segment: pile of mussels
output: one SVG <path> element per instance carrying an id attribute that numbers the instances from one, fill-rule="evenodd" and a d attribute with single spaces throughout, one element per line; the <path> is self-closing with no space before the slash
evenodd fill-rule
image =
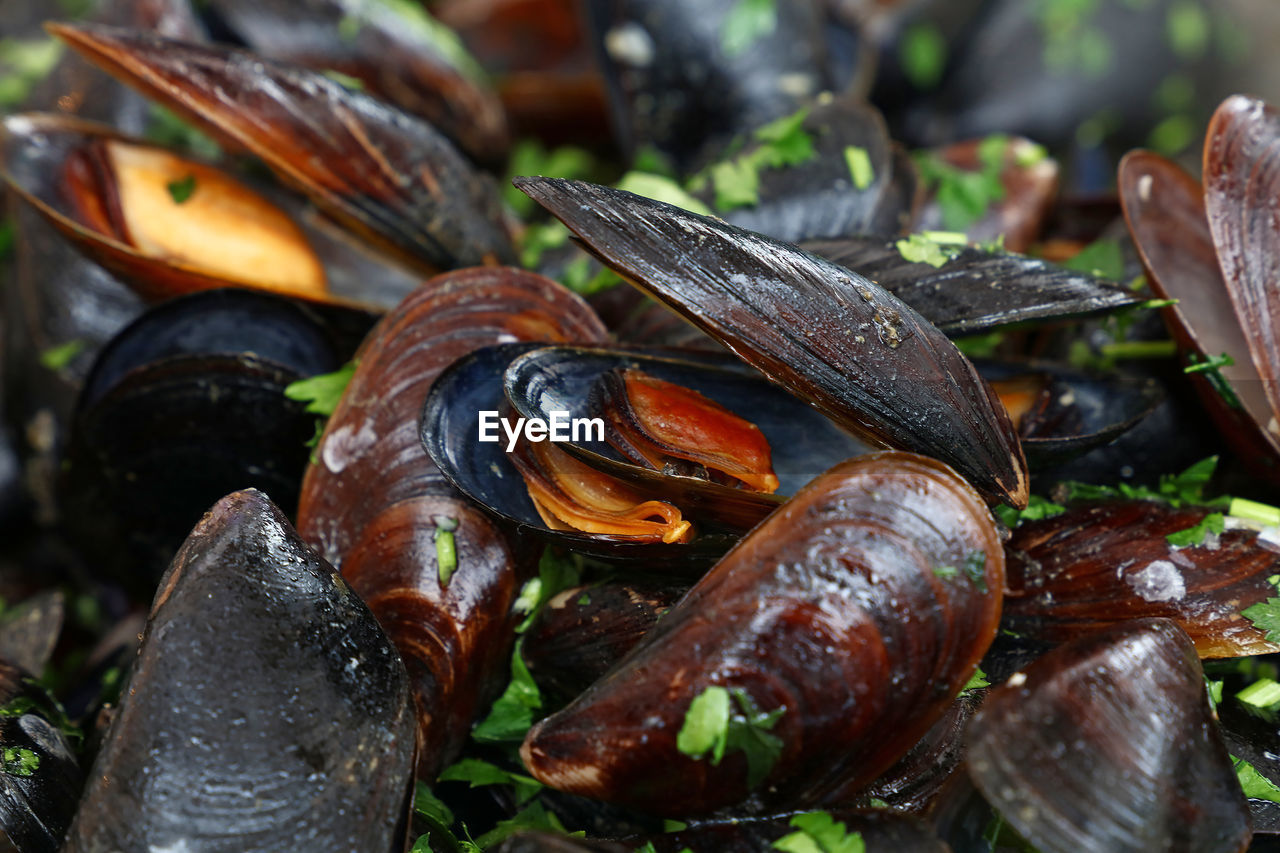
<path id="1" fill-rule="evenodd" d="M 1277 845 L 1280 838 L 1280 476 L 1280 112 L 1228 88 L 1250 28 L 1200 0 L 415 0 L 104 0 L 96 4 L 5 3 L 0 10 L 0 297 L 3 301 L 0 480 L 0 830 L 16 851 L 995 851 L 1236 851 Z"/>

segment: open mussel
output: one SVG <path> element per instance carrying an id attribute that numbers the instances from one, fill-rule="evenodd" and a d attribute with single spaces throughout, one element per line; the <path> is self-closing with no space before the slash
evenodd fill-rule
<path id="1" fill-rule="evenodd" d="M 161 581 L 129 681 L 97 757 L 63 850 L 77 852 L 146 849 L 243 851 L 290 848 L 301 842 L 342 849 L 389 850 L 402 842 L 412 783 L 413 722 L 404 664 L 366 606 L 299 536 L 265 495 L 250 490 L 224 497 L 195 528 Z"/>
<path id="2" fill-rule="evenodd" d="M 84 56 L 154 98 L 182 113 L 234 150 L 249 150 L 336 220 L 410 266 L 430 272 L 494 260 L 505 262 L 515 258 L 495 187 L 429 125 L 364 94 L 348 90 L 325 75 L 277 63 L 231 49 L 170 40 L 151 34 L 99 26 L 58 24 L 49 28 Z"/>
<path id="3" fill-rule="evenodd" d="M 729 356 L 712 353 L 596 347 L 534 347 L 512 344 L 476 353 L 447 370 L 428 398 L 422 423 L 424 443 L 450 479 L 483 505 L 549 539 L 609 559 L 631 558 L 676 567 L 689 558 L 700 561 L 722 554 L 733 542 L 725 531 L 740 533 L 752 527 L 823 469 L 868 449 L 812 409 Z M 554 445 L 595 472 L 639 490 L 639 495 L 668 502 L 701 528 L 689 546 L 635 543 L 630 548 L 626 537 L 549 530 L 524 492 L 505 447 L 507 440 L 478 442 L 480 411 L 498 411 L 507 400 L 517 416 L 552 423 L 557 416 L 567 424 L 600 421 L 600 431 L 583 430 Z M 768 446 L 780 488 L 777 493 L 739 487 L 698 475 L 691 466 L 655 467 L 629 458 L 609 443 L 610 415 L 602 395 L 619 370 L 636 370 L 655 380 L 666 382 L 698 395 L 715 407 L 693 402 L 671 438 L 689 449 L 707 450 L 715 441 L 731 458 L 744 452 L 739 432 L 717 433 L 717 428 L 734 428 Z M 723 417 L 720 408 L 750 418 L 746 427 L 737 416 L 716 426 L 708 420 Z"/>
<path id="4" fill-rule="evenodd" d="M 1055 649 L 990 693 L 969 727 L 968 763 L 970 775 L 985 797 L 1021 835 L 1045 853 L 1072 853 L 1083 850 L 1134 851 L 1240 851 L 1251 837 L 1248 812 L 1232 763 L 1216 730 L 1199 661 L 1187 636 L 1167 619 L 1143 619 L 1116 625 Z"/>
<path id="5" fill-rule="evenodd" d="M 621 191 L 582 182 L 541 178 L 518 178 L 516 184 L 561 219 L 597 257 L 629 281 L 667 303 L 769 377 L 819 408 L 838 424 L 875 443 L 927 454 L 951 464 L 989 499 L 1025 506 L 1028 492 L 1025 462 L 1009 419 L 987 385 L 949 340 L 901 300 L 866 278 L 787 245 L 675 207 Z"/>
<path id="6" fill-rule="evenodd" d="M 547 278 L 510 268 L 476 268 L 445 273 L 425 283 L 379 323 L 356 356 L 357 367 L 318 444 L 303 481 L 297 521 L 302 535 L 339 566 L 345 579 L 365 600 L 404 655 L 417 708 L 419 737 L 419 775 L 432 780 L 461 750 L 472 722 L 494 690 L 514 635 L 514 604 L 525 560 L 508 534 L 466 500 L 443 477 L 419 442 L 417 419 L 424 398 L 445 367 L 475 349 L 508 340 L 599 341 L 605 329 L 583 301 Z"/>
<path id="7" fill-rule="evenodd" d="M 552 787 L 669 816 L 702 814 L 732 805 L 779 809 L 842 801 L 864 787 L 909 749 L 950 705 L 994 637 L 999 617 L 1004 558 L 990 515 L 976 493 L 942 464 L 910 454 L 886 453 L 851 459 L 819 477 L 749 534 L 670 611 L 624 661 L 569 706 L 538 723 L 527 735 L 520 754 L 535 777 Z"/>

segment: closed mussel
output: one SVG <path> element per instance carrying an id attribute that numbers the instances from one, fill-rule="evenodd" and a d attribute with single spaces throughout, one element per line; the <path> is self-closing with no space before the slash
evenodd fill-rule
<path id="1" fill-rule="evenodd" d="M 977 494 L 943 465 L 911 454 L 883 453 L 847 461 L 819 477 L 748 535 L 670 611 L 623 662 L 569 706 L 534 726 L 523 744 L 521 756 L 534 776 L 550 786 L 664 815 L 697 815 L 735 804 L 757 809 L 796 808 L 843 800 L 869 783 L 910 748 L 949 706 L 996 634 L 1004 564 L 993 522 Z"/>

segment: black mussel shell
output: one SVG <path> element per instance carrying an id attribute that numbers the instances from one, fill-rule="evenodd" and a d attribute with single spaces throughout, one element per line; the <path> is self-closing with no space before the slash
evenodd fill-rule
<path id="1" fill-rule="evenodd" d="M 1016 363 L 976 360 L 975 364 L 980 374 L 1000 392 L 1002 381 L 1023 378 L 1038 388 L 1034 399 L 1018 423 L 1020 440 L 1029 464 L 1035 469 L 1056 465 L 1115 440 L 1154 412 L 1167 397 L 1159 382 L 1150 378 L 1120 375 L 1100 376 L 1054 364 Z"/>
<path id="2" fill-rule="evenodd" d="M 1232 763 L 1215 727 L 1196 650 L 1183 632 L 1169 619 L 1142 619 L 1117 625 L 1056 648 L 1001 687 L 993 689 L 969 727 L 968 763 L 970 775 L 985 797 L 1020 834 L 1045 853 L 1088 850 L 1127 851 L 1240 851 L 1250 838 L 1248 811 Z"/>
<path id="3" fill-rule="evenodd" d="M 730 548 L 736 537 L 713 533 L 698 536 L 688 544 L 640 543 L 623 536 L 598 535 L 549 529 L 536 511 L 523 480 L 507 454 L 505 437 L 495 442 L 478 441 L 480 412 L 501 411 L 503 376 L 514 355 L 542 346 L 537 344 L 506 344 L 485 348 L 457 360 L 436 379 L 425 402 L 420 425 L 422 444 L 448 481 L 489 512 L 552 543 L 564 545 L 576 551 L 608 560 L 651 560 L 654 566 L 682 573 L 711 562 Z"/>
<path id="4" fill-rule="evenodd" d="M 654 200 L 587 183 L 547 178 L 517 178 L 514 183 L 563 220 L 596 256 L 635 285 L 661 299 L 768 376 L 823 411 L 838 424 L 874 442 L 933 456 L 951 465 L 989 499 L 1025 506 L 1028 492 L 1025 461 L 1006 412 L 973 367 L 940 332 L 906 304 L 867 279 L 796 248 Z"/>
<path id="5" fill-rule="evenodd" d="M 398 654 L 369 611 L 332 568 L 299 538 L 280 511 L 259 491 L 233 493 L 218 503 L 192 532 L 160 584 L 134 668 L 93 769 L 64 851 L 191 849 L 226 851 L 294 849 L 299 845 L 328 849 L 385 851 L 402 842 L 412 775 L 414 739 L 406 672 Z"/>
<path id="6" fill-rule="evenodd" d="M 548 419 L 554 411 L 568 412 L 571 419 L 599 416 L 595 390 L 602 378 L 614 370 L 635 368 L 653 377 L 695 390 L 759 427 L 771 448 L 773 468 L 781 483 L 776 495 L 740 489 L 693 477 L 656 471 L 629 461 L 605 441 L 572 440 L 559 446 L 599 470 L 652 491 L 658 496 L 677 504 L 686 516 L 745 530 L 751 527 L 809 481 L 839 461 L 868 452 L 871 448 L 845 433 L 813 409 L 729 355 L 646 352 L 602 348 L 548 347 L 515 356 L 504 374 L 505 395 L 519 415 Z"/>
<path id="7" fill-rule="evenodd" d="M 230 48 L 170 40 L 152 34 L 95 25 L 56 24 L 48 28 L 91 61 L 188 118 L 235 150 L 248 150 L 261 158 L 275 173 L 307 195 L 317 206 L 358 234 L 413 267 L 427 272 L 515 258 L 496 189 L 433 127 L 365 94 L 349 90 L 321 73 L 281 64 Z"/>
<path id="8" fill-rule="evenodd" d="M 62 728 L 68 721 L 39 683 L 24 670 L 0 659 L 0 705 L 4 710 L 0 724 L 0 831 L 21 853 L 57 853 L 74 814 L 85 778 Z"/>
<path id="9" fill-rule="evenodd" d="M 838 240 L 805 242 L 801 248 L 869 278 L 898 297 L 949 336 L 963 336 L 1017 323 L 1063 319 L 1101 313 L 1139 303 L 1140 299 L 1132 293 L 1092 275 L 1071 271 L 1043 260 L 967 247 L 940 267 L 905 260 L 895 241 L 873 236 L 855 236 Z"/>

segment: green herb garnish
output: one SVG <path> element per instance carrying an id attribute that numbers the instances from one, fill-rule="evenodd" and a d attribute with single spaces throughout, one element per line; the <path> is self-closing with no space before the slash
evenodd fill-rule
<path id="1" fill-rule="evenodd" d="M 1234 365 L 1234 359 L 1224 353 L 1219 356 L 1211 356 L 1203 361 L 1197 353 L 1192 352 L 1188 354 L 1188 366 L 1183 369 L 1185 373 L 1203 372 L 1205 378 L 1215 390 L 1231 408 L 1242 409 L 1242 404 L 1227 378 L 1222 375 L 1221 368 Z"/>
<path id="2" fill-rule="evenodd" d="M 962 568 L 965 574 L 981 593 L 986 593 L 988 589 L 985 574 L 987 556 L 984 550 L 973 550 L 966 556 L 962 564 Z"/>
<path id="3" fill-rule="evenodd" d="M 285 387 L 284 394 L 289 399 L 307 403 L 305 411 L 327 417 L 335 411 L 337 404 L 353 376 L 356 366 L 355 362 L 350 362 L 338 370 L 327 374 L 322 374 L 294 382 Z"/>
<path id="4" fill-rule="evenodd" d="M 40 364 L 51 371 L 58 371 L 68 366 L 86 347 L 86 343 L 79 339 L 74 339 L 45 350 L 39 356 Z"/>
<path id="5" fill-rule="evenodd" d="M 872 162 L 866 149 L 856 146 L 845 146 L 844 151 L 844 157 L 854 186 L 859 190 L 865 190 L 873 183 L 875 176 Z"/>
<path id="6" fill-rule="evenodd" d="M 1266 640 L 1270 642 L 1280 642 L 1280 597 L 1273 596 L 1242 611 L 1241 615 L 1250 620 L 1253 624 L 1254 628 L 1264 633 Z M 1280 591 L 1280 576 L 1273 575 L 1267 579 L 1272 587 Z"/>
<path id="7" fill-rule="evenodd" d="M 1030 495 L 1027 507 L 1020 511 L 1008 505 L 999 505 L 994 508 L 994 513 L 1008 528 L 1015 528 L 1024 521 L 1034 521 L 1052 517 L 1067 511 L 1065 507 L 1036 495 Z"/>
<path id="8" fill-rule="evenodd" d="M 3 261 L 11 252 L 14 241 L 15 228 L 12 220 L 6 219 L 0 222 L 0 261 Z"/>
<path id="9" fill-rule="evenodd" d="M 1280 789 L 1269 779 L 1261 774 L 1249 763 L 1235 756 L 1231 756 L 1234 768 L 1244 794 L 1248 798 L 1266 800 L 1280 804 Z"/>
<path id="10" fill-rule="evenodd" d="M 940 268 L 958 256 L 961 250 L 967 243 L 967 239 L 963 233 L 925 231 L 896 241 L 895 246 L 904 260 L 914 263 L 925 263 L 936 268 Z"/>
<path id="11" fill-rule="evenodd" d="M 898 58 L 904 73 L 913 86 L 920 90 L 929 90 L 935 88 L 941 80 L 945 68 L 947 56 L 947 44 L 942 34 L 933 24 L 926 22 L 918 22 L 908 27 L 900 40 Z"/>
<path id="12" fill-rule="evenodd" d="M 708 216 L 714 215 L 712 210 L 673 180 L 662 175 L 636 171 L 627 172 L 615 185 L 616 188 L 680 207 L 696 214 Z"/>
<path id="13" fill-rule="evenodd" d="M 1229 504 L 1230 498 L 1205 500 L 1204 489 L 1212 476 L 1218 460 L 1218 456 L 1212 456 L 1193 464 L 1177 475 L 1162 475 L 1155 490 L 1142 486 L 1134 486 L 1124 483 L 1114 487 L 1088 484 L 1070 480 L 1063 484 L 1067 493 L 1067 500 L 1094 500 L 1120 497 L 1164 502 L 1176 508 L 1185 505 L 1197 505 L 1216 506 Z"/>
<path id="14" fill-rule="evenodd" d="M 533 802 L 509 819 L 499 821 L 493 829 L 477 838 L 475 842 L 478 850 L 486 850 L 496 846 L 505 839 L 518 832 L 525 830 L 543 831 L 573 837 L 582 837 L 586 834 L 582 830 L 571 834 L 556 815 L 550 812 L 539 802 Z"/>
<path id="15" fill-rule="evenodd" d="M 14 776 L 31 777 L 40 765 L 40 757 L 30 749 L 22 748 L 5 747 L 0 755 L 0 759 L 3 763 L 3 772 Z"/>
<path id="16" fill-rule="evenodd" d="M 1228 515 L 1243 520 L 1256 522 L 1268 526 L 1280 525 L 1280 508 L 1240 498 L 1233 498 L 1229 506 Z"/>
<path id="17" fill-rule="evenodd" d="M 441 57 L 458 72 L 474 81 L 484 82 L 487 78 L 484 69 L 468 51 L 457 33 L 428 14 L 416 0 L 362 0 L 352 8 L 354 13 L 347 16 L 354 21 L 349 23 L 345 17 L 339 25 L 339 34 L 347 40 L 355 39 L 365 22 L 374 22 L 391 32 L 402 33 L 429 43 Z"/>
<path id="18" fill-rule="evenodd" d="M 190 125 L 175 113 L 156 104 L 149 104 L 148 121 L 145 133 L 147 139 L 162 146 L 186 152 L 202 159 L 215 160 L 221 156 L 221 148 L 212 138 Z"/>
<path id="19" fill-rule="evenodd" d="M 721 46 L 726 56 L 733 58 L 743 55 L 756 41 L 773 33 L 777 25 L 777 13 L 775 0 L 739 0 L 727 14 L 723 24 Z"/>
<path id="20" fill-rule="evenodd" d="M 958 577 L 960 571 L 953 566 L 946 565 L 937 566 L 932 569 L 933 574 L 938 577 L 944 579 L 952 579 Z"/>
<path id="21" fill-rule="evenodd" d="M 961 695 L 972 690 L 981 689 L 990 686 L 990 682 L 987 679 L 983 671 L 979 666 L 974 673 L 961 690 Z"/>
<path id="22" fill-rule="evenodd" d="M 592 176 L 598 169 L 597 161 L 586 149 L 570 146 L 561 146 L 549 150 L 535 139 L 526 139 L 519 142 L 513 149 L 507 164 L 507 174 L 511 177 L 534 175 L 575 179 Z M 532 198 L 522 192 L 508 181 L 503 190 L 504 199 L 522 217 L 528 217 L 537 207 Z M 563 227 L 557 220 L 556 225 Z"/>
<path id="23" fill-rule="evenodd" d="M 459 781 L 469 783 L 471 788 L 484 786 L 509 784 L 513 786 L 516 794 L 517 805 L 522 805 L 527 802 L 543 788 L 541 783 L 529 776 L 511 772 L 489 762 L 475 758 L 465 758 L 442 770 L 438 778 L 439 781 Z"/>
<path id="24" fill-rule="evenodd" d="M 321 72 L 327 77 L 349 91 L 358 92 L 364 91 L 365 85 L 361 79 L 334 69 L 325 69 Z"/>
<path id="25" fill-rule="evenodd" d="M 1087 246 L 1070 259 L 1060 265 L 1064 268 L 1115 281 L 1123 279 L 1125 270 L 1123 254 L 1119 244 L 1116 240 L 1100 239 Z"/>
<path id="26" fill-rule="evenodd" d="M 1225 522 L 1223 513 L 1209 513 L 1197 524 L 1184 530 L 1167 535 L 1166 539 L 1169 544 L 1176 547 L 1194 546 L 1203 544 L 1207 536 L 1221 534 L 1225 528 Z"/>
<path id="27" fill-rule="evenodd" d="M 168 192 L 175 204 L 181 205 L 188 201 L 194 193 L 197 187 L 197 180 L 194 174 L 188 174 L 182 178 L 167 183 L 166 186 Z"/>
<path id="28" fill-rule="evenodd" d="M 797 166 L 816 157 L 812 136 L 802 127 L 809 111 L 807 107 L 755 129 L 751 136 L 758 144 L 733 158 L 722 160 L 690 178 L 688 185 L 691 191 L 699 192 L 710 182 L 715 190 L 715 205 L 721 212 L 758 203 L 760 172 L 765 169 Z"/>
<path id="29" fill-rule="evenodd" d="M 435 527 L 433 538 L 436 550 L 439 583 L 442 588 L 447 586 L 452 575 L 457 568 L 458 562 L 455 537 L 455 533 L 459 524 L 457 519 L 441 515 L 432 516 Z"/>
<path id="30" fill-rule="evenodd" d="M 541 708 L 540 692 L 521 656 L 523 640 L 519 640 L 513 652 L 511 666 L 512 678 L 503 694 L 494 703 L 488 716 L 472 730 L 473 739 L 486 742 L 521 742 L 533 723 L 533 712 Z"/>
<path id="31" fill-rule="evenodd" d="M 864 840 L 859 832 L 849 832 L 843 822 L 838 822 L 827 812 L 818 811 L 793 816 L 789 823 L 796 831 L 773 842 L 772 848 L 790 853 L 865 853 L 866 847 Z"/>
<path id="32" fill-rule="evenodd" d="M 3 37 L 0 41 L 0 108 L 15 107 L 25 101 L 33 88 L 51 72 L 61 58 L 64 50 L 63 43 L 53 38 L 24 40 Z"/>
<path id="33" fill-rule="evenodd" d="M 677 736 L 677 748 L 684 754 L 698 760 L 710 752 L 712 765 L 717 767 L 727 750 L 738 750 L 744 753 L 748 767 L 748 787 L 753 789 L 761 783 L 771 770 L 781 752 L 782 741 L 769 732 L 786 710 L 784 705 L 767 713 L 761 712 L 750 695 L 740 688 L 729 690 L 720 686 L 710 686 L 691 702 L 681 729 Z M 737 709 L 733 708 L 730 697 L 735 701 Z"/>
<path id="34" fill-rule="evenodd" d="M 1169 43 L 1180 59 L 1190 62 L 1195 61 L 1203 57 L 1208 47 L 1210 38 L 1210 23 L 1208 15 L 1198 2 L 1191 0 L 1179 0 L 1169 7 L 1166 18 L 1166 31 Z"/>
<path id="35" fill-rule="evenodd" d="M 962 169 L 951 164 L 940 154 L 929 151 L 916 152 L 914 158 L 927 188 L 936 188 L 936 197 L 941 213 L 944 227 L 951 231 L 964 231 L 985 216 L 991 205 L 1006 198 L 1006 192 L 1002 179 L 1006 156 L 1010 144 L 1009 137 L 1003 134 L 995 134 L 980 141 L 978 148 L 980 167 L 977 171 Z"/>
<path id="36" fill-rule="evenodd" d="M 572 557 L 557 555 L 549 545 L 544 549 L 540 558 L 537 577 L 531 579 L 524 584 L 513 608 L 518 613 L 526 614 L 525 618 L 516 628 L 517 634 L 523 634 L 529 628 L 540 611 L 550 599 L 564 590 L 579 585 L 581 577 L 581 567 Z"/>

